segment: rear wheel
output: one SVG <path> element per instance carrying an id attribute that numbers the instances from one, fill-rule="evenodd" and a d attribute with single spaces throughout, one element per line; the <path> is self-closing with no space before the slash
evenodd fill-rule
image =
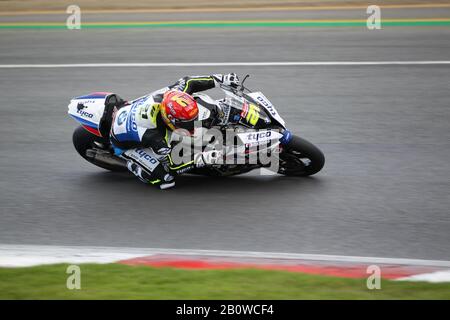
<path id="1" fill-rule="evenodd" d="M 74 146 L 77 151 L 84 159 L 93 164 L 104 169 L 112 171 L 121 172 L 127 171 L 125 164 L 121 165 L 115 165 L 102 162 L 86 156 L 86 150 L 96 147 L 95 142 L 100 143 L 105 143 L 105 139 L 100 137 L 95 136 L 86 130 L 80 125 L 73 133 L 73 142 Z M 119 160 L 118 158 L 114 160 Z"/>
<path id="2" fill-rule="evenodd" d="M 324 153 L 314 145 L 308 141 L 297 136 L 293 136 L 293 138 L 280 154 L 280 167 L 278 173 L 290 176 L 309 176 L 318 172 L 323 168 L 325 161 Z"/>

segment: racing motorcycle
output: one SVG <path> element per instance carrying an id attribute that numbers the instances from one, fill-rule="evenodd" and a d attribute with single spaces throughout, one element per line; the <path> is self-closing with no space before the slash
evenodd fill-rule
<path id="1" fill-rule="evenodd" d="M 240 157 L 247 158 L 254 152 L 264 151 L 275 154 L 278 162 L 277 173 L 289 176 L 309 176 L 317 173 L 323 168 L 325 160 L 323 153 L 313 144 L 301 137 L 291 134 L 275 107 L 261 92 L 253 92 L 244 86 L 247 75 L 239 86 L 234 87 L 221 84 L 220 88 L 225 92 L 225 98 L 215 100 L 203 93 L 193 93 L 199 108 L 199 120 L 207 119 L 210 115 L 209 110 L 202 105 L 207 104 L 216 104 L 221 112 L 221 121 L 214 126 L 225 135 L 230 130 L 234 132 L 236 146 L 232 151 Z M 146 96 L 127 102 L 114 93 L 96 92 L 88 95 L 73 98 L 68 107 L 68 114 L 81 124 L 73 133 L 73 144 L 78 153 L 89 162 L 99 167 L 113 171 L 127 171 L 126 161 L 115 154 L 109 140 L 109 134 L 112 118 L 111 112 L 107 112 L 112 105 L 116 109 L 122 106 L 137 103 L 145 103 Z M 262 163 L 248 163 L 244 162 L 215 164 L 193 169 L 187 173 L 214 176 L 227 176 L 245 173 L 255 169 L 270 166 Z M 180 142 L 172 135 L 172 147 Z M 202 136 L 203 141 L 209 141 L 209 137 Z"/>

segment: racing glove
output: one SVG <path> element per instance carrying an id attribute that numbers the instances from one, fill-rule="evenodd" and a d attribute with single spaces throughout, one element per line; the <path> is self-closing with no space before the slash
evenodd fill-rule
<path id="1" fill-rule="evenodd" d="M 237 87 L 239 84 L 239 79 L 236 73 L 230 73 L 225 75 L 217 74 L 216 74 L 212 76 L 216 79 L 215 80 L 225 85 L 233 87 Z"/>

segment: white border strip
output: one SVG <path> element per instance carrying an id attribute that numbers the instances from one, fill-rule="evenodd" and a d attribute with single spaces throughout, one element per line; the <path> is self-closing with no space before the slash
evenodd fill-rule
<path id="1" fill-rule="evenodd" d="M 179 62 L 157 63 L 85 63 L 63 64 L 0 64 L 0 69 L 38 68 L 100 68 L 105 67 L 109 68 L 122 67 L 198 67 L 221 66 L 383 66 L 406 65 L 450 65 L 450 61 L 443 60 L 437 61 L 327 61 L 305 62 L 197 62 Z"/>
<path id="2" fill-rule="evenodd" d="M 450 268 L 450 261 L 413 259 L 369 257 L 307 254 L 266 252 L 238 251 L 212 250 L 171 249 L 155 248 L 90 247 L 82 246 L 50 246 L 28 245 L 0 245 L 0 266 L 27 266 L 41 264 L 61 263 L 65 262 L 72 263 L 92 262 L 95 263 L 105 263 L 145 256 L 149 256 L 157 254 L 187 255 L 200 256 L 232 257 L 251 258 L 284 259 L 290 259 L 314 261 L 340 262 L 368 264 L 382 264 L 397 265 L 420 266 L 428 266 Z"/>
<path id="3" fill-rule="evenodd" d="M 450 282 L 450 270 L 444 270 L 442 271 L 435 271 L 437 272 L 419 274 L 407 277 L 395 279 L 398 281 L 422 281 L 434 283 L 449 282 Z"/>

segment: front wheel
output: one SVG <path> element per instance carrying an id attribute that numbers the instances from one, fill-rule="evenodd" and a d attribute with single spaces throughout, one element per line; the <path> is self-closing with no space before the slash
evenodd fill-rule
<path id="1" fill-rule="evenodd" d="M 325 161 L 324 153 L 314 145 L 308 141 L 297 136 L 293 136 L 292 140 L 286 145 L 284 150 L 280 154 L 280 167 L 278 173 L 290 176 L 309 176 L 317 173 L 323 168 Z"/>

